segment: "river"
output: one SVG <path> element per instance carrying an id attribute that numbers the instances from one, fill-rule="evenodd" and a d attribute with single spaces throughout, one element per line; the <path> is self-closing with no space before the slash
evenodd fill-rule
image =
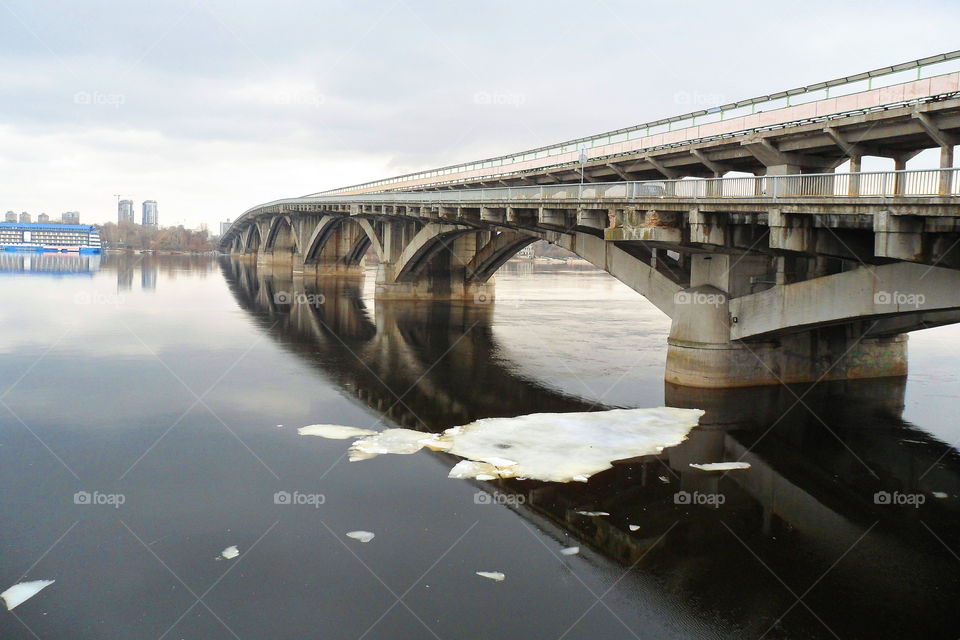
<path id="1" fill-rule="evenodd" d="M 909 378 L 708 392 L 664 386 L 663 371 L 669 320 L 637 294 L 604 273 L 584 266 L 510 262 L 498 272 L 496 303 L 382 303 L 372 300 L 374 275 L 306 281 L 227 258 L 108 254 L 102 258 L 5 256 L 0 271 L 5 303 L 0 311 L 0 590 L 27 579 L 56 581 L 12 611 L 0 613 L 0 637 L 13 639 L 274 638 L 388 639 L 801 638 L 956 638 L 960 632 L 960 457 L 953 445 L 960 439 L 960 328 L 944 327 L 911 335 Z M 625 461 L 583 483 L 447 479 L 455 457 L 430 451 L 348 462 L 347 442 L 299 435 L 296 428 L 317 423 L 437 431 L 484 417 L 665 405 L 708 411 L 687 441 L 658 455 Z M 751 469 L 722 473 L 698 471 L 689 464 L 742 459 Z M 376 534 L 366 544 L 345 535 L 358 529 Z M 477 571 L 503 572 L 501 583 L 477 575 Z M 240 554 L 228 560 L 220 553 L 232 545 Z"/>

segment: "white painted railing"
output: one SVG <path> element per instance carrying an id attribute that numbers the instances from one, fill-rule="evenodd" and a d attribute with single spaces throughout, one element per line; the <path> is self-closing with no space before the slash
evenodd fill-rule
<path id="1" fill-rule="evenodd" d="M 452 204 L 489 202 L 599 200 L 704 199 L 748 198 L 767 199 L 794 198 L 837 198 L 960 197 L 960 169 L 941 169 L 846 173 L 800 174 L 780 176 L 737 177 L 710 179 L 693 179 L 529 186 L 433 191 L 390 192 L 369 194 L 318 196 L 292 200 L 306 202 L 335 202 Z"/>

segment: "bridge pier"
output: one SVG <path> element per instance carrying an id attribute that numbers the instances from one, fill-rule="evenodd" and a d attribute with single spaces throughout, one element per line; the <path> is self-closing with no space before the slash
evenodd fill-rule
<path id="1" fill-rule="evenodd" d="M 846 380 L 907 376 L 907 336 L 903 334 L 887 337 L 868 337 L 849 326 L 828 327 L 806 331 L 762 341 L 722 341 L 701 316 L 695 323 L 683 323 L 674 318 L 668 345 L 664 381 L 680 386 L 702 388 L 730 388 L 813 382 L 824 380 Z M 715 318 L 716 326 L 720 326 L 720 318 Z"/>
<path id="2" fill-rule="evenodd" d="M 786 279 L 785 258 L 763 255 L 698 254 L 691 261 L 691 286 L 675 294 L 664 379 L 671 384 L 703 388 L 727 388 L 835 380 L 905 376 L 907 372 L 907 335 L 870 333 L 877 325 L 866 320 L 807 329 L 797 326 L 783 332 L 759 336 L 749 340 L 736 339 L 741 306 L 731 310 L 731 300 L 748 298 L 759 291 L 780 290 Z M 830 304 L 814 297 L 804 302 L 809 305 Z"/>

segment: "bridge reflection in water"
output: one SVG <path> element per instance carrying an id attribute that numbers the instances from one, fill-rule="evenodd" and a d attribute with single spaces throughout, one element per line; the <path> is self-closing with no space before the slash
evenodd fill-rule
<path id="1" fill-rule="evenodd" d="M 686 443 L 657 455 L 625 461 L 581 485 L 509 480 L 476 483 L 546 535 L 567 543 L 572 535 L 604 561 L 629 569 L 623 588 L 637 595 L 639 608 L 697 609 L 711 627 L 731 627 L 742 637 L 956 637 L 960 619 L 955 605 L 960 589 L 955 550 L 960 549 L 960 455 L 903 419 L 905 378 L 712 391 L 666 385 L 666 405 L 703 408 L 708 412 Z M 514 372 L 502 358 L 491 328 L 491 307 L 444 302 L 378 301 L 372 314 L 363 299 L 359 277 L 299 279 L 246 262 L 224 259 L 220 266 L 237 300 L 277 341 L 311 364 L 350 397 L 382 417 L 383 424 L 434 431 L 484 417 L 611 408 L 571 396 Z M 703 473 L 689 464 L 741 459 L 751 464 L 750 471 Z M 921 495 L 923 504 L 883 504 L 887 496 Z M 576 512 L 583 509 L 610 512 L 610 517 L 587 517 Z M 458 458 L 432 451 L 435 456 L 452 466 Z"/>

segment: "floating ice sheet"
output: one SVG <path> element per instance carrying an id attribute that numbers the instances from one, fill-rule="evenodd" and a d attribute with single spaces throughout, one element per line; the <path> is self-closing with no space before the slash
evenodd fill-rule
<path id="1" fill-rule="evenodd" d="M 369 429 L 347 426 L 327 424 L 319 424 L 302 427 L 298 429 L 298 434 L 303 435 L 311 435 L 318 436 L 330 439 L 346 439 L 360 436 L 376 434 L 377 432 Z M 283 425 L 276 425 L 279 427 Z"/>
<path id="2" fill-rule="evenodd" d="M 239 551 L 237 545 L 231 545 L 223 550 L 221 553 L 221 556 L 226 559 L 233 559 L 239 555 Z"/>
<path id="3" fill-rule="evenodd" d="M 315 425 L 299 429 L 300 434 L 336 438 L 351 437 L 343 434 L 367 435 L 353 443 L 350 449 L 350 461 L 364 460 L 386 453 L 411 454 L 425 447 L 448 452 L 466 459 L 452 468 L 449 477 L 485 479 L 516 478 L 563 482 L 588 480 L 590 476 L 610 468 L 613 461 L 657 454 L 684 441 L 704 412 L 700 410 L 661 407 L 646 409 L 621 409 L 593 412 L 553 413 L 532 414 L 513 418 L 489 418 L 449 429 L 439 435 L 404 429 L 388 429 L 378 433 L 333 425 Z"/>
<path id="4" fill-rule="evenodd" d="M 505 574 L 501 572 L 493 571 L 476 571 L 476 575 L 499 582 L 505 580 Z"/>
<path id="5" fill-rule="evenodd" d="M 346 533 L 346 536 L 364 543 L 368 542 L 374 538 L 375 534 L 371 532 L 367 531 L 357 530 L 359 531 L 353 531 Z"/>
<path id="6" fill-rule="evenodd" d="M 36 580 L 34 581 L 23 582 L 12 586 L 1 593 L 0 596 L 4 601 L 8 610 L 12 610 L 17 606 L 35 595 L 44 588 L 54 583 L 54 580 Z"/>
<path id="7" fill-rule="evenodd" d="M 623 409 L 595 412 L 553 413 L 532 414 L 513 418 L 487 418 L 444 432 L 439 441 L 451 445 L 444 448 L 451 453 L 470 460 L 489 463 L 500 477 L 517 477 L 559 482 L 582 481 L 599 472 L 611 468 L 612 461 L 660 453 L 664 448 L 680 444 L 704 413 L 699 410 L 661 407 L 652 409 Z M 489 469 L 482 473 L 493 474 Z"/>
<path id="8" fill-rule="evenodd" d="M 748 463 L 744 462 L 720 462 L 716 463 L 704 463 L 700 464 L 696 463 L 690 463 L 690 466 L 704 471 L 722 471 L 748 469 L 752 466 Z"/>

